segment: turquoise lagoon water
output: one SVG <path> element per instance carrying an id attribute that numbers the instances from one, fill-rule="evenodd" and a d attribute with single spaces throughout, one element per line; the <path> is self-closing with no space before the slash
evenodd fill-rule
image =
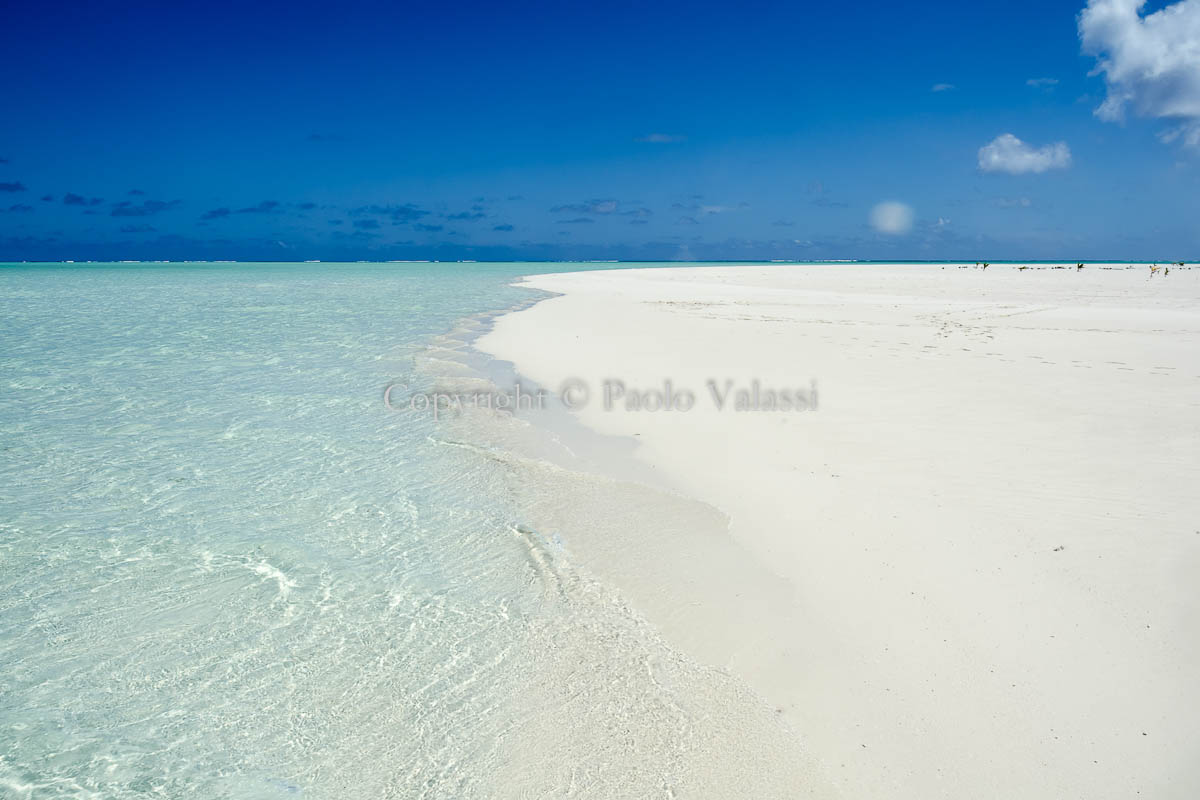
<path id="1" fill-rule="evenodd" d="M 690 782 L 716 786 L 715 770 L 742 788 L 772 771 L 753 762 L 781 751 L 752 739 L 763 710 L 726 676 L 691 663 L 665 645 L 617 593 L 564 562 L 553 541 L 525 528 L 512 473 L 468 447 L 450 447 L 429 414 L 387 411 L 380 394 L 391 381 L 422 382 L 413 365 L 435 340 L 442 351 L 462 350 L 491 313 L 534 300 L 533 292 L 508 286 L 520 274 L 578 269 L 579 265 L 414 264 L 168 265 L 0 266 L 0 797 L 270 798 L 671 797 Z"/>

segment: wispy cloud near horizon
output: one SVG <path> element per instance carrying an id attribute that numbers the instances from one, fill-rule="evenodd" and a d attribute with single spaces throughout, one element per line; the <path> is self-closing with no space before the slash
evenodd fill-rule
<path id="1" fill-rule="evenodd" d="M 166 201 L 147 200 L 140 204 L 135 204 L 129 201 L 123 201 L 115 204 L 110 211 L 110 215 L 116 217 L 137 217 L 152 216 L 172 209 L 180 205 L 180 200 Z"/>
<path id="2" fill-rule="evenodd" d="M 103 202 L 103 198 L 95 197 L 88 198 L 72 192 L 68 192 L 64 196 L 62 201 L 64 205 L 75 206 L 95 206 L 99 205 Z"/>
<path id="3" fill-rule="evenodd" d="M 619 206 L 619 201 L 614 199 L 592 199 L 582 203 L 558 205 L 550 208 L 550 213 L 565 213 L 604 215 L 616 213 Z"/>

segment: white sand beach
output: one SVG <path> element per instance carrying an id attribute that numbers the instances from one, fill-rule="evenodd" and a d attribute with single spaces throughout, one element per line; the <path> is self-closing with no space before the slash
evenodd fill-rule
<path id="1" fill-rule="evenodd" d="M 577 418 L 594 431 L 636 441 L 633 459 L 677 492 L 712 505 L 728 516 L 727 544 L 746 557 L 727 569 L 721 545 L 650 542 L 654 529 L 639 530 L 655 560 L 641 569 L 610 568 L 607 574 L 670 642 L 737 677 L 783 716 L 846 798 L 1193 798 L 1200 795 L 1200 590 L 1200 268 L 1151 274 L 1147 265 L 1018 266 L 837 264 L 594 271 L 529 277 L 525 285 L 562 294 L 501 318 L 477 346 L 550 390 L 573 378 L 590 393 Z M 625 408 L 635 390 L 653 406 L 666 381 L 695 395 L 690 411 Z M 811 396 L 815 382 L 816 409 L 765 410 L 768 388 Z M 622 382 L 625 392 L 605 408 L 605 380 Z M 757 380 L 758 408 L 738 410 L 739 389 L 752 404 Z"/>

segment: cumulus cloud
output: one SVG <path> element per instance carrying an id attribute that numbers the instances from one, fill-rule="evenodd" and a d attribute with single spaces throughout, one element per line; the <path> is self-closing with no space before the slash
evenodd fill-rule
<path id="1" fill-rule="evenodd" d="M 1138 116 L 1175 121 L 1175 127 L 1162 138 L 1173 140 L 1181 137 L 1189 145 L 1200 146 L 1200 0 L 1180 0 L 1144 17 L 1140 15 L 1146 0 L 1091 0 L 1079 16 L 1078 29 L 1083 52 L 1098 58 L 1093 74 L 1104 74 L 1107 91 L 1106 100 L 1094 111 L 1099 118 L 1110 121 L 1122 120 L 1128 107 Z"/>
<path id="2" fill-rule="evenodd" d="M 914 212 L 911 207 L 901 202 L 888 201 L 877 204 L 872 210 L 870 216 L 870 224 L 876 230 L 884 234 L 897 235 L 907 233 L 912 227 L 914 216 Z"/>
<path id="3" fill-rule="evenodd" d="M 1007 172 L 1011 174 L 1040 173 L 1053 169 L 1060 169 L 1068 167 L 1072 161 L 1069 148 L 1065 142 L 1059 142 L 1036 148 L 1022 141 L 1012 134 L 1006 132 L 978 150 L 978 168 L 985 172 Z"/>

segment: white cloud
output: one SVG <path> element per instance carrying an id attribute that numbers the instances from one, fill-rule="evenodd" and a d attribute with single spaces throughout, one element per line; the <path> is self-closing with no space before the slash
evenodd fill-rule
<path id="1" fill-rule="evenodd" d="M 1123 119 L 1126 109 L 1131 107 L 1137 116 L 1173 120 L 1176 126 L 1161 136 L 1167 142 L 1181 137 L 1187 144 L 1200 145 L 1200 0 L 1180 0 L 1144 17 L 1140 14 L 1146 0 L 1091 0 L 1079 16 L 1078 27 L 1083 52 L 1098 58 L 1093 74 L 1104 74 L 1108 96 L 1095 112 L 1101 119 L 1112 121 Z"/>
<path id="2" fill-rule="evenodd" d="M 1012 174 L 1033 173 L 1041 173 L 1051 169 L 1065 168 L 1071 164 L 1071 156 L 1069 148 L 1065 142 L 1058 142 L 1036 149 L 1008 132 L 997 137 L 978 151 L 978 168 L 985 172 L 1007 172 Z"/>
<path id="3" fill-rule="evenodd" d="M 952 90 L 956 88 L 953 84 L 945 83 L 934 84 L 931 88 L 931 92 L 942 92 Z"/>
<path id="4" fill-rule="evenodd" d="M 1054 78 L 1045 77 L 1041 78 L 1031 78 L 1026 81 L 1026 85 L 1036 88 L 1040 88 L 1051 87 L 1059 83 L 1058 79 Z"/>
<path id="5" fill-rule="evenodd" d="M 904 203 L 890 201 L 877 204 L 872 210 L 870 216 L 870 223 L 877 231 L 888 234 L 897 235 L 907 233 L 912 227 L 914 214 L 913 209 Z"/>

